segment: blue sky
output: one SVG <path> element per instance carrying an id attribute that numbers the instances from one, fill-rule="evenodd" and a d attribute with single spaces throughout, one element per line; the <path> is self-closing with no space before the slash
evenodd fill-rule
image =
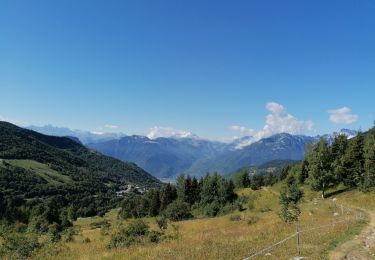
<path id="1" fill-rule="evenodd" d="M 151 127 L 161 135 L 176 131 L 190 131 L 207 138 L 221 139 L 243 134 L 285 131 L 312 134 L 331 132 L 343 127 L 368 129 L 375 118 L 375 15 L 375 2 L 370 0 L 354 1 L 277 1 L 264 0 L 254 1 L 175 1 L 134 0 L 130 1 L 81 1 L 75 0 L 53 1 L 1 0 L 0 8 L 0 119 L 26 124 L 66 126 L 77 129 L 108 131 L 120 131 L 130 134 L 148 134 Z M 329 120 L 329 109 L 334 117 Z"/>

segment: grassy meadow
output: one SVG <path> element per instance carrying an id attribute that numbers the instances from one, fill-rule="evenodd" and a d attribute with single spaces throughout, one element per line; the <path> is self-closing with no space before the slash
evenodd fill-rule
<path id="1" fill-rule="evenodd" d="M 102 218 L 98 217 L 78 219 L 74 224 L 77 234 L 72 242 L 56 245 L 41 251 L 35 259 L 174 259 L 242 259 L 293 234 L 296 229 L 295 225 L 285 224 L 278 216 L 279 207 L 278 198 L 280 184 L 257 191 L 247 189 L 237 190 L 238 194 L 249 196 L 249 202 L 244 206 L 245 210 L 221 217 L 197 219 L 173 223 L 169 223 L 167 233 L 179 233 L 179 238 L 154 244 L 143 244 L 121 249 L 106 249 L 111 233 L 126 222 L 118 219 L 116 209 L 108 213 Z M 320 195 L 305 188 L 305 192 L 300 223 L 300 230 L 307 230 L 301 234 L 301 255 L 313 259 L 322 259 L 327 258 L 328 252 L 337 244 L 349 239 L 360 231 L 366 222 L 354 219 L 349 222 L 331 224 L 353 216 L 347 211 L 342 217 L 340 208 L 335 208 L 332 199 L 322 200 L 318 199 Z M 267 255 L 263 254 L 253 259 L 288 259 L 297 255 L 296 238 L 292 238 L 284 244 L 278 246 Z M 354 191 L 336 195 L 337 202 L 347 205 L 364 205 L 367 200 L 375 194 L 364 194 Z M 158 229 L 153 218 L 146 219 L 152 230 Z M 100 228 L 104 220 L 111 224 L 109 228 Z M 323 225 L 327 227 L 310 231 L 308 230 Z M 371 202 L 368 206 L 375 208 L 375 203 Z"/>

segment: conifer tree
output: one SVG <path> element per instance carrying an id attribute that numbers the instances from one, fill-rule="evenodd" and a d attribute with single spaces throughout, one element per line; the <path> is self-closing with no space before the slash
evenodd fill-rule
<path id="1" fill-rule="evenodd" d="M 170 203 L 177 199 L 177 193 L 176 188 L 169 183 L 168 183 L 161 189 L 160 194 L 160 211 L 164 211 Z"/>
<path id="2" fill-rule="evenodd" d="M 298 176 L 298 180 L 300 184 L 304 184 L 306 179 L 308 178 L 308 163 L 307 159 L 305 159 L 302 161 L 300 174 Z"/>
<path id="3" fill-rule="evenodd" d="M 362 189 L 365 191 L 369 190 L 375 186 L 375 127 L 369 131 L 365 144 L 364 149 L 364 169 L 365 171 L 364 176 L 364 180 Z"/>
<path id="4" fill-rule="evenodd" d="M 318 191 L 322 191 L 322 199 L 325 195 L 325 191 L 329 188 L 334 186 L 335 184 L 333 176 L 331 169 L 331 157 L 327 142 L 324 138 L 321 138 L 317 144 L 313 147 L 310 153 L 308 158 L 309 180 L 313 189 Z"/>
<path id="5" fill-rule="evenodd" d="M 364 181 L 364 162 L 365 162 L 363 150 L 364 148 L 364 136 L 361 132 L 357 136 L 350 141 L 344 158 L 343 165 L 344 170 L 343 181 L 346 186 L 351 187 L 363 187 Z"/>
<path id="6" fill-rule="evenodd" d="M 333 177 L 336 183 L 337 184 L 338 184 L 343 181 L 343 180 L 345 173 L 344 163 L 345 155 L 348 145 L 348 141 L 347 136 L 343 135 L 340 135 L 336 136 L 332 144 L 331 149 L 331 153 L 332 161 L 331 166 Z"/>
<path id="7" fill-rule="evenodd" d="M 298 205 L 300 201 L 303 196 L 303 194 L 302 190 L 298 187 L 298 182 L 295 177 L 292 175 L 287 177 L 286 181 L 286 185 L 283 189 L 280 194 L 280 198 L 281 210 L 279 215 L 281 219 L 287 223 L 292 223 L 298 221 L 301 211 Z"/>

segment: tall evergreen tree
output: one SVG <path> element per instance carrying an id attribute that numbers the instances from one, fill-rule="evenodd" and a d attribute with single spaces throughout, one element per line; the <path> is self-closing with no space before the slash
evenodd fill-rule
<path id="1" fill-rule="evenodd" d="M 337 184 L 343 181 L 345 174 L 345 170 L 344 163 L 345 155 L 348 145 L 348 141 L 347 136 L 343 135 L 340 135 L 336 136 L 331 146 L 331 157 L 332 161 L 331 166 L 333 177 L 335 181 Z"/>
<path id="2" fill-rule="evenodd" d="M 5 212 L 5 203 L 4 198 L 1 192 L 0 193 L 0 219 L 2 218 Z"/>
<path id="3" fill-rule="evenodd" d="M 160 211 L 164 211 L 170 203 L 177 199 L 177 192 L 176 188 L 169 183 L 164 186 L 163 187 L 160 192 Z"/>
<path id="4" fill-rule="evenodd" d="M 307 159 L 305 159 L 302 161 L 300 174 L 298 176 L 298 180 L 300 184 L 304 184 L 306 179 L 308 178 L 308 163 Z"/>
<path id="5" fill-rule="evenodd" d="M 362 189 L 366 191 L 370 190 L 372 188 L 375 186 L 375 127 L 373 127 L 368 133 L 364 148 L 364 169 L 365 171 L 364 176 L 364 180 Z"/>
<path id="6" fill-rule="evenodd" d="M 160 208 L 160 203 L 161 205 L 160 198 L 160 193 L 158 189 L 153 189 L 151 190 L 150 190 L 148 195 L 149 199 L 149 210 L 148 215 L 152 217 L 156 216 L 159 214 Z"/>
<path id="7" fill-rule="evenodd" d="M 182 174 L 178 176 L 176 182 L 177 195 L 179 200 L 186 202 L 188 201 L 188 197 L 187 195 L 191 180 L 190 176 L 186 176 L 185 174 Z"/>
<path id="8" fill-rule="evenodd" d="M 365 162 L 363 150 L 364 148 L 364 136 L 361 132 L 357 136 L 350 141 L 344 158 L 343 165 L 344 171 L 343 180 L 345 185 L 349 187 L 363 187 L 364 183 L 364 162 Z"/>
<path id="9" fill-rule="evenodd" d="M 318 143 L 314 146 L 309 154 L 308 160 L 309 178 L 311 185 L 313 189 L 318 191 L 322 191 L 322 198 L 324 198 L 326 189 L 333 187 L 335 184 L 334 177 L 331 170 L 331 157 L 327 142 L 324 138 L 321 138 Z"/>
<path id="10" fill-rule="evenodd" d="M 243 170 L 242 170 L 234 176 L 234 182 L 236 187 L 239 188 L 246 188 L 250 186 L 250 180 L 248 171 L 245 169 Z"/>

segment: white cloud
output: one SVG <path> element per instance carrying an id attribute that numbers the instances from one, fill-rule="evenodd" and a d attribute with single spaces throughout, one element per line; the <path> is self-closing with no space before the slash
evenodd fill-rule
<path id="1" fill-rule="evenodd" d="M 332 123 L 339 124 L 351 124 L 357 121 L 358 119 L 358 115 L 354 114 L 353 114 L 351 109 L 347 107 L 342 107 L 342 108 L 330 110 L 328 111 L 329 115 L 329 119 Z"/>
<path id="2" fill-rule="evenodd" d="M 242 134 L 243 135 L 253 135 L 255 131 L 252 129 L 241 126 L 235 125 L 233 125 L 228 128 L 234 131 L 236 131 Z"/>
<path id="3" fill-rule="evenodd" d="M 241 148 L 259 140 L 263 138 L 269 137 L 273 135 L 278 133 L 301 134 L 308 132 L 315 132 L 314 123 L 310 120 L 304 121 L 298 119 L 292 115 L 288 113 L 287 109 L 282 105 L 275 102 L 270 102 L 266 104 L 266 109 L 270 112 L 266 117 L 265 125 L 264 125 L 263 129 L 257 131 L 252 129 L 241 126 L 231 126 L 230 129 L 238 132 L 244 135 L 249 135 L 253 138 L 248 139 L 244 142 L 237 145 L 237 148 Z"/>
<path id="4" fill-rule="evenodd" d="M 155 139 L 161 137 L 172 137 L 187 138 L 196 137 L 195 135 L 188 131 L 180 130 L 176 130 L 170 127 L 162 127 L 156 126 L 151 128 L 150 129 L 150 130 L 147 136 L 147 137 L 151 139 Z"/>
<path id="5" fill-rule="evenodd" d="M 107 125 L 104 125 L 104 128 L 114 129 L 118 129 L 120 127 L 117 125 L 109 124 L 105 124 Z"/>
<path id="6" fill-rule="evenodd" d="M 90 131 L 91 134 L 98 135 L 103 135 L 106 133 L 101 131 L 97 131 L 93 130 L 95 131 Z"/>

